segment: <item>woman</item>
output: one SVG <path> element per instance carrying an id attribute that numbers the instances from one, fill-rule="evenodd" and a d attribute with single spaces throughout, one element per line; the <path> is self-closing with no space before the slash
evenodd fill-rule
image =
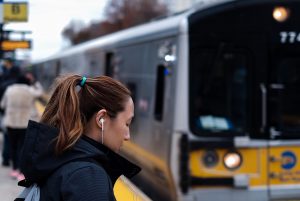
<path id="1" fill-rule="evenodd" d="M 134 114 L 134 105 L 128 89 L 119 82 L 105 76 L 93 78 L 87 78 L 76 75 L 71 75 L 59 79 L 58 83 L 49 101 L 41 118 L 41 124 L 31 121 L 28 126 L 23 153 L 21 167 L 26 179 L 23 181 L 23 185 L 29 185 L 33 183 L 38 183 L 41 190 L 40 200 L 64 201 L 68 200 L 81 201 L 108 201 L 115 200 L 113 192 L 113 185 L 117 178 L 122 174 L 128 177 L 131 177 L 139 172 L 140 168 L 131 163 L 117 154 L 121 147 L 124 141 L 130 139 L 129 127 Z"/>
<path id="2" fill-rule="evenodd" d="M 4 94 L 1 102 L 1 106 L 5 111 L 3 119 L 3 124 L 7 129 L 8 136 L 10 144 L 10 151 L 13 164 L 12 169 L 10 176 L 15 179 L 20 180 L 24 179 L 24 175 L 19 171 L 20 152 L 23 145 L 26 129 L 29 119 L 33 119 L 32 112 L 35 107 L 35 99 L 42 95 L 43 91 L 42 87 L 39 83 L 31 84 L 29 79 L 24 75 L 20 75 L 15 84 L 10 85 L 6 90 Z"/>

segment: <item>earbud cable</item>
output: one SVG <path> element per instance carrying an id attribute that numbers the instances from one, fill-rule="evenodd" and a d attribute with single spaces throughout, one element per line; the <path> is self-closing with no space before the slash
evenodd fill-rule
<path id="1" fill-rule="evenodd" d="M 102 136 L 101 134 L 102 143 L 103 145 L 103 141 L 104 131 L 104 125 L 102 121 L 102 127 L 101 132 Z"/>

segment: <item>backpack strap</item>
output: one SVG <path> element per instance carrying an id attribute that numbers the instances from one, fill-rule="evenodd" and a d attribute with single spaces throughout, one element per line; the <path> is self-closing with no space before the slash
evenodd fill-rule
<path id="1" fill-rule="evenodd" d="M 38 184 L 35 184 L 29 187 L 24 188 L 22 192 L 20 194 L 14 201 L 39 201 L 40 199 L 40 188 L 36 185 Z"/>

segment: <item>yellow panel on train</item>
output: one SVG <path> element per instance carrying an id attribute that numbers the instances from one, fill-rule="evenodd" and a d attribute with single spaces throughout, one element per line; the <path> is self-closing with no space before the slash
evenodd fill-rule
<path id="1" fill-rule="evenodd" d="M 218 156 L 219 156 L 219 160 L 217 164 L 213 167 L 208 168 L 203 164 L 202 159 L 205 151 L 203 150 L 196 151 L 191 153 L 190 157 L 190 161 L 191 173 L 193 176 L 210 178 L 219 177 L 231 177 L 235 175 L 247 175 L 249 178 L 249 186 L 262 186 L 267 185 L 267 150 L 264 148 L 242 148 L 244 149 L 239 149 L 239 153 L 243 156 L 243 160 L 242 164 L 238 169 L 234 170 L 229 170 L 225 167 L 223 162 L 223 158 L 227 151 L 226 149 L 215 150 Z"/>
<path id="2" fill-rule="evenodd" d="M 283 184 L 288 185 L 295 184 L 299 184 L 300 178 L 300 165 L 297 161 L 297 155 L 299 156 L 300 151 L 300 147 L 298 146 L 286 146 L 282 147 L 271 147 L 270 150 L 270 162 L 269 166 L 270 174 L 270 185 L 281 185 Z"/>

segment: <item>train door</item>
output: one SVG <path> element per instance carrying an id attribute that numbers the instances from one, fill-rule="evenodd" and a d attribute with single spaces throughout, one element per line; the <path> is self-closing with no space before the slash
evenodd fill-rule
<path id="1" fill-rule="evenodd" d="M 148 43 L 148 53 L 147 62 L 143 71 L 145 75 L 150 75 L 151 77 L 148 81 L 147 85 L 145 89 L 149 92 L 147 96 L 151 99 L 151 112 L 149 116 L 150 124 L 148 123 L 149 128 L 148 133 L 151 136 L 148 142 L 151 153 L 157 159 L 153 161 L 152 179 L 155 183 L 157 190 L 161 197 L 154 197 L 153 200 L 174 200 L 175 198 L 170 189 L 172 188 L 172 182 L 170 179 L 169 165 L 170 155 L 170 146 L 174 113 L 175 113 L 174 108 L 175 101 L 174 94 L 175 86 L 176 56 L 177 58 L 176 52 L 177 42 L 176 38 L 167 38 L 160 40 Z"/>
<path id="2" fill-rule="evenodd" d="M 115 55 L 114 52 L 110 51 L 109 51 L 105 53 L 105 65 L 104 74 L 111 77 L 115 77 L 114 74 L 114 70 L 115 66 L 114 63 L 114 59 Z"/>
<path id="3" fill-rule="evenodd" d="M 271 139 L 269 149 L 269 173 L 270 197 L 273 199 L 289 198 L 294 199 L 300 197 L 300 190 L 299 186 L 300 178 L 300 165 L 299 161 L 300 153 L 300 109 L 299 105 L 300 101 L 300 96 L 299 92 L 300 88 L 300 58 L 298 54 L 300 52 L 300 48 L 299 44 L 286 43 L 282 44 L 284 38 L 281 38 L 281 43 L 273 44 L 270 48 L 270 66 L 268 70 L 269 76 L 266 82 L 267 90 L 267 132 L 270 136 Z"/>

